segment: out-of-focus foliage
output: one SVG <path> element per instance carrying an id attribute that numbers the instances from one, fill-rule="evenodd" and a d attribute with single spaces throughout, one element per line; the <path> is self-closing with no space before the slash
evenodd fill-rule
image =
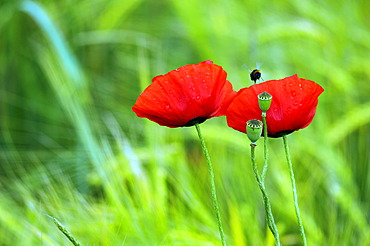
<path id="1" fill-rule="evenodd" d="M 262 62 L 262 76 L 264 80 L 283 78 L 295 74 L 318 83 L 326 89 L 319 99 L 317 115 L 309 127 L 289 136 L 303 219 L 310 245 L 370 245 L 369 223 L 370 103 L 370 36 L 369 1 L 318 1 L 196 0 L 150 1 L 137 0 L 51 1 L 8 1 L 0 3 L 0 245 L 67 245 L 68 241 L 57 229 L 47 214 L 57 217 L 84 245 L 219 245 L 217 226 L 214 218 L 205 162 L 193 128 L 169 129 L 136 117 L 131 108 L 140 92 L 150 83 L 151 78 L 183 65 L 209 59 L 224 67 L 236 90 L 251 84 L 244 63 L 253 69 L 255 62 Z M 218 193 L 228 244 L 233 245 L 274 245 L 272 237 L 266 229 L 261 198 L 250 166 L 248 144 L 244 135 L 228 128 L 223 117 L 210 120 L 201 125 L 215 166 Z M 294 212 L 289 180 L 281 139 L 270 140 L 270 166 L 266 180 L 283 245 L 301 245 Z"/>

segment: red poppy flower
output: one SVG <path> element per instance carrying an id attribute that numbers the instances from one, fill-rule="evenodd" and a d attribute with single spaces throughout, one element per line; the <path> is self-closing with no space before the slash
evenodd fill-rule
<path id="1" fill-rule="evenodd" d="M 251 86 L 240 90 L 237 95 L 228 108 L 226 116 L 228 125 L 236 130 L 246 133 L 246 123 L 248 120 L 257 119 L 261 120 L 261 111 L 258 105 L 258 95 L 265 91 L 272 95 L 272 102 L 266 118 L 268 129 L 268 137 L 280 137 L 306 127 L 311 123 L 315 114 L 318 101 L 318 96 L 324 91 L 321 86 L 312 81 L 300 78 L 296 75 L 278 80 L 272 80 L 257 84 Z"/>
<path id="2" fill-rule="evenodd" d="M 226 80 L 227 73 L 223 70 L 221 66 L 216 65 L 211 61 L 205 61 L 200 63 L 187 65 L 183 66 L 164 75 L 157 76 L 152 79 L 153 83 L 147 87 L 144 91 L 138 98 L 132 109 L 138 116 L 147 118 L 161 125 L 173 128 L 177 127 L 190 126 L 201 123 L 210 118 L 225 115 L 227 107 L 237 93 L 233 90 L 230 82 Z"/>

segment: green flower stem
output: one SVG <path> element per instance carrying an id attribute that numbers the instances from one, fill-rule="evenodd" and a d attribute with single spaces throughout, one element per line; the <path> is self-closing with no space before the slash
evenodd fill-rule
<path id="1" fill-rule="evenodd" d="M 281 245 L 278 230 L 273 217 L 271 206 L 265 187 L 258 172 L 257 163 L 256 165 L 255 149 L 256 145 L 255 144 L 251 144 L 251 155 L 252 165 L 255 176 L 263 197 L 264 206 L 265 208 L 266 218 L 268 226 L 274 237 L 276 241 L 276 245 L 279 246 Z"/>
<path id="2" fill-rule="evenodd" d="M 267 127 L 266 116 L 262 115 L 263 128 L 264 134 L 264 163 L 261 178 L 261 179 L 264 184 L 266 174 L 268 169 L 268 147 L 267 149 L 268 136 Z"/>
<path id="3" fill-rule="evenodd" d="M 289 151 L 288 143 L 287 142 L 287 138 L 285 134 L 283 137 L 283 139 L 286 157 L 290 174 L 290 177 L 293 195 L 294 205 L 297 219 L 300 231 L 301 236 L 303 241 L 303 245 L 306 246 L 307 246 L 307 242 L 303 225 L 302 220 L 300 215 L 300 211 L 298 203 L 298 197 L 297 192 L 295 179 L 293 170 L 292 163 Z"/>
<path id="4" fill-rule="evenodd" d="M 209 176 L 209 178 L 211 186 L 211 190 L 213 202 L 213 204 L 216 215 L 221 241 L 223 246 L 226 246 L 225 236 L 224 233 L 221 220 L 221 217 L 218 204 L 216 191 L 214 173 L 213 168 L 209 154 L 200 130 L 199 124 L 195 124 L 195 125 L 200 141 L 208 166 Z"/>

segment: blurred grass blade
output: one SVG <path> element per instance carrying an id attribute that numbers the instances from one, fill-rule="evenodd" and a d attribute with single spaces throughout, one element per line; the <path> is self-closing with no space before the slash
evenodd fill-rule
<path id="1" fill-rule="evenodd" d="M 142 165 L 139 159 L 131 145 L 129 141 L 120 127 L 117 121 L 114 117 L 113 115 L 109 114 L 105 117 L 105 121 L 108 128 L 110 130 L 123 154 L 124 154 L 128 161 L 132 171 L 135 175 L 136 177 L 140 179 L 144 179 L 145 177 L 142 167 Z"/>
<path id="2" fill-rule="evenodd" d="M 47 13 L 41 5 L 33 1 L 26 0 L 22 3 L 21 8 L 22 10 L 32 17 L 42 30 L 46 37 L 52 45 L 53 49 L 57 54 L 63 66 L 68 74 L 76 84 L 76 86 L 80 86 L 84 85 L 83 75 L 80 73 L 80 69 L 79 65 L 74 56 L 71 52 L 63 36 L 59 30 L 55 25 Z"/>
<path id="3" fill-rule="evenodd" d="M 369 124 L 370 120 L 370 103 L 366 103 L 366 104 L 355 107 L 351 110 L 349 110 L 346 114 L 342 116 L 329 128 L 328 137 L 331 143 L 336 144 L 341 141 L 350 134 L 357 129 L 362 126 Z"/>
<path id="4" fill-rule="evenodd" d="M 106 180 L 106 175 L 101 164 L 106 160 L 103 152 L 98 150 L 103 149 L 99 145 L 90 122 L 91 121 L 89 116 L 94 114 L 93 110 L 87 107 L 90 97 L 88 89 L 83 76 L 82 70 L 63 37 L 62 33 L 58 29 L 42 6 L 36 2 L 25 0 L 22 5 L 22 9 L 34 19 L 44 33 L 52 48 L 53 52 L 49 52 L 49 50 L 42 47 L 37 47 L 39 62 L 51 85 L 61 105 L 69 117 L 75 128 L 77 134 L 80 140 L 96 169 L 102 178 Z"/>

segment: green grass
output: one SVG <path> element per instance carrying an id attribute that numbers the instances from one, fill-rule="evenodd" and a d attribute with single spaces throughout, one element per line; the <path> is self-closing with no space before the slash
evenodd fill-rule
<path id="1" fill-rule="evenodd" d="M 165 73 L 180 66 L 209 59 L 224 67 L 236 90 L 251 84 L 243 64 L 253 67 L 256 62 L 262 62 L 262 76 L 265 80 L 282 78 L 296 73 L 301 77 L 315 81 L 324 87 L 325 91 L 320 97 L 316 116 L 311 126 L 288 137 L 295 172 L 302 217 L 309 245 L 370 245 L 369 211 L 370 177 L 370 105 L 368 101 L 370 92 L 370 22 L 368 17 L 369 1 L 253 1 L 232 0 L 144 1 L 136 0 L 64 1 L 6 1 L 0 5 L 0 245 L 67 245 L 71 244 L 47 215 L 55 217 L 84 245 L 220 245 L 218 231 L 212 208 L 206 165 L 194 128 L 169 129 L 135 116 L 131 109 L 137 97 L 156 75 Z M 273 238 L 265 224 L 262 199 L 253 175 L 246 136 L 226 126 L 225 119 L 221 117 L 202 123 L 202 131 L 214 165 L 220 207 L 228 245 L 274 245 Z M 270 167 L 265 181 L 283 245 L 302 245 L 296 221 L 282 139 L 271 139 L 270 144 Z M 257 151 L 257 162 L 262 165 L 262 141 Z"/>

